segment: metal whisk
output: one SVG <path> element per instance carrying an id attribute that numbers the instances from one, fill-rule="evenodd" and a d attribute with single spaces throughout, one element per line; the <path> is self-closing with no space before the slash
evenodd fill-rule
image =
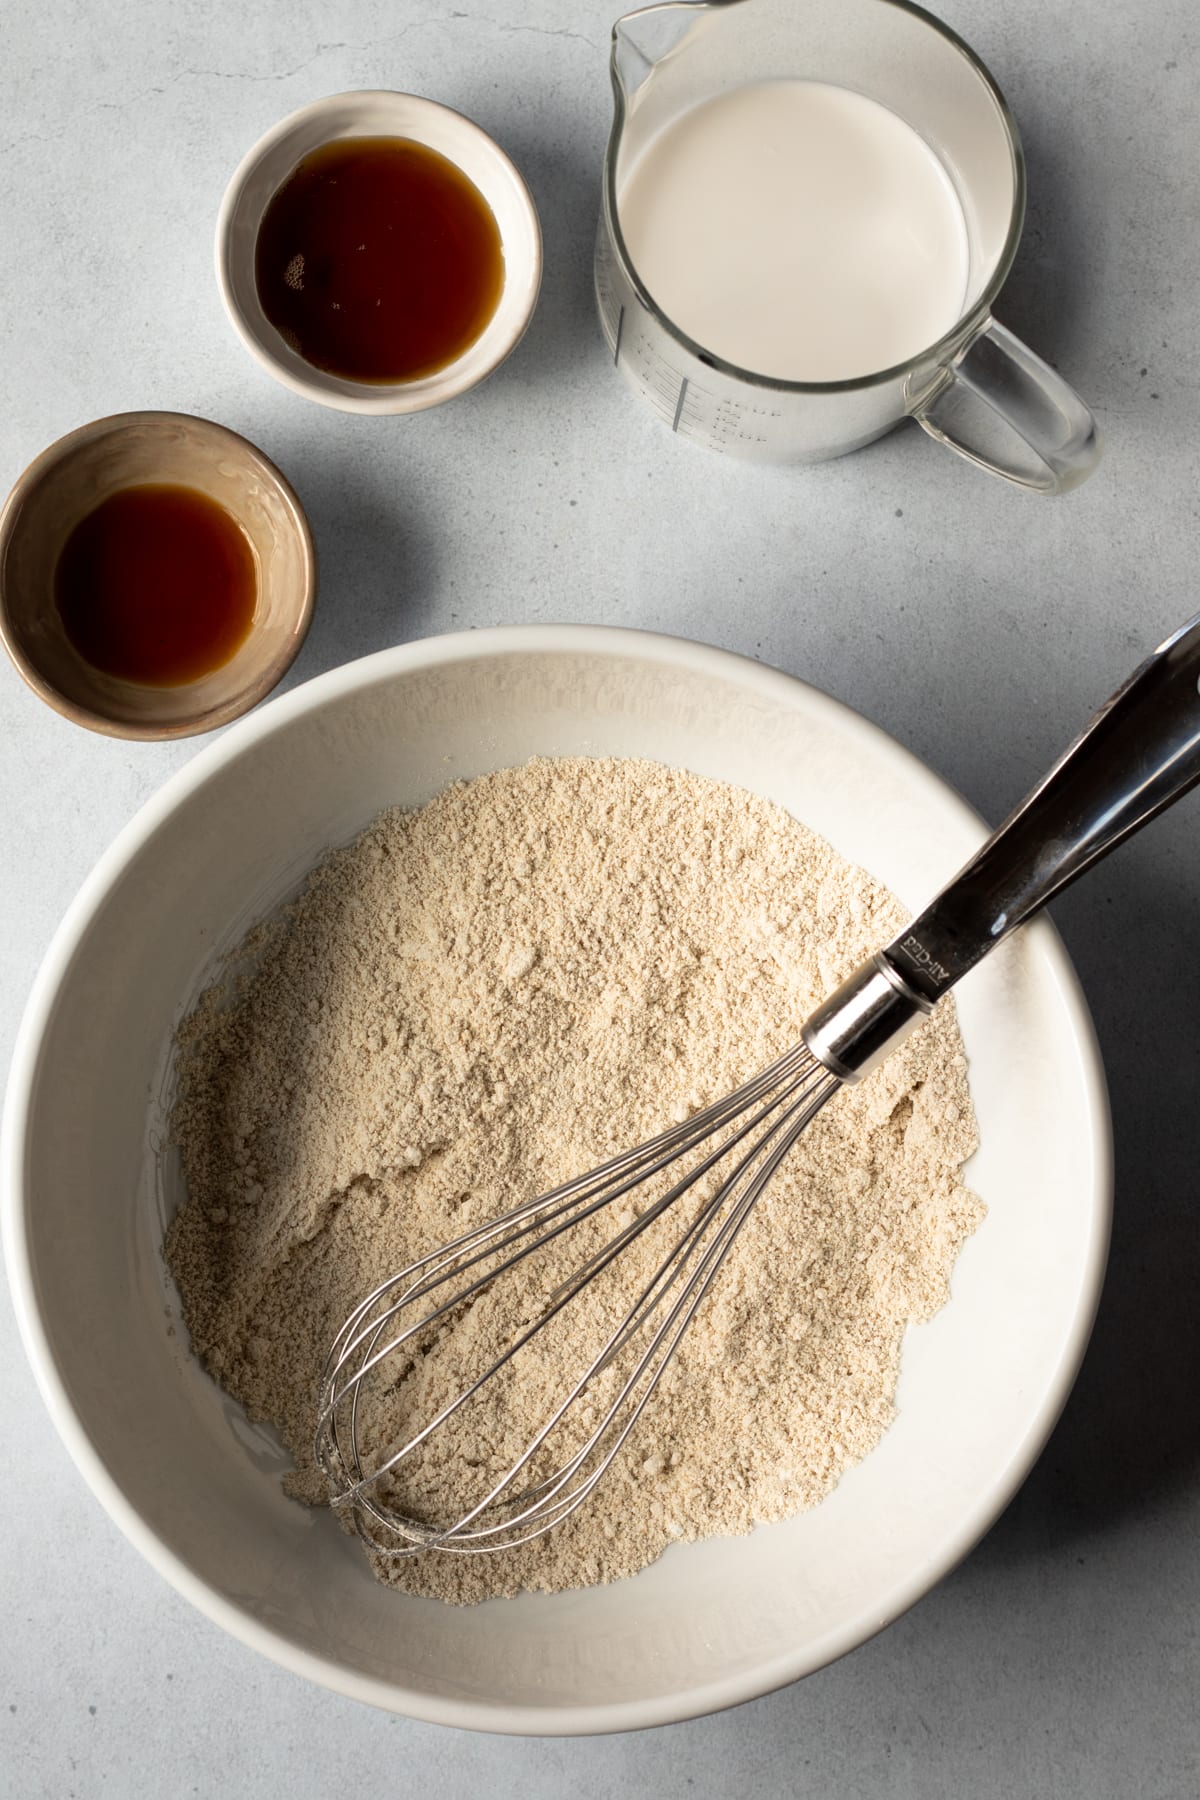
<path id="1" fill-rule="evenodd" d="M 588 1500 L 632 1432 L 756 1202 L 797 1139 L 841 1086 L 867 1076 L 929 1013 L 939 998 L 1005 937 L 1102 856 L 1200 780 L 1200 615 L 1168 639 L 1106 703 L 1037 787 L 925 911 L 847 980 L 806 1022 L 801 1043 L 730 1095 L 598 1168 L 463 1235 L 389 1278 L 353 1310 L 333 1342 L 322 1378 L 316 1448 L 336 1506 L 349 1514 L 363 1539 L 385 1556 L 406 1556 L 430 1549 L 474 1553 L 510 1548 L 548 1532 Z M 409 1515 L 399 1473 L 463 1407 L 484 1403 L 488 1386 L 580 1293 L 691 1192 L 697 1196 L 691 1214 L 604 1340 L 584 1353 L 581 1373 L 564 1379 L 564 1397 L 502 1474 L 483 1477 L 480 1497 L 456 1518 L 429 1522 Z M 533 1305 L 533 1316 L 432 1419 L 401 1423 L 399 1443 L 378 1456 L 364 1455 L 362 1421 L 366 1393 L 396 1400 L 417 1359 L 437 1354 L 436 1337 L 528 1261 L 623 1199 L 645 1190 L 646 1204 Z"/>

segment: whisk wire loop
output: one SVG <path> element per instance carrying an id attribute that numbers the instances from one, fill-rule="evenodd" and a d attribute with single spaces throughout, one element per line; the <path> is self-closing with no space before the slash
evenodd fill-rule
<path id="1" fill-rule="evenodd" d="M 429 1548 L 473 1552 L 517 1547 L 555 1527 L 582 1504 L 618 1457 L 757 1198 L 796 1139 L 841 1083 L 800 1044 L 732 1093 L 629 1151 L 421 1257 L 383 1282 L 352 1311 L 334 1340 L 323 1374 L 317 1441 L 317 1457 L 334 1489 L 334 1505 L 349 1512 L 360 1535 L 382 1557 L 408 1556 Z M 741 1154 L 662 1258 L 625 1314 L 518 1456 L 467 1511 L 450 1525 L 425 1524 L 380 1497 L 380 1491 L 406 1461 L 507 1366 L 536 1335 L 702 1179 L 739 1150 Z M 519 1264 L 711 1142 L 719 1140 L 551 1291 L 536 1318 L 428 1421 L 385 1457 L 365 1467 L 360 1438 L 360 1398 L 413 1342 L 470 1306 Z M 586 1391 L 666 1308 L 601 1417 L 553 1473 L 523 1486 L 518 1483 Z M 453 1282 L 455 1290 L 397 1331 L 397 1320 Z"/>

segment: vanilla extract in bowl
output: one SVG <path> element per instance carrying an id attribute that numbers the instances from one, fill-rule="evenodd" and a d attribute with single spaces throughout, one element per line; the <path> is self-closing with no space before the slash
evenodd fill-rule
<path id="1" fill-rule="evenodd" d="M 329 142 L 302 159 L 270 201 L 258 233 L 255 256 L 256 287 L 263 312 L 293 349 L 312 365 L 346 380 L 385 384 L 419 380 L 448 367 L 476 342 L 494 315 L 504 286 L 504 259 L 498 222 L 477 187 L 453 162 L 428 146 L 406 138 L 360 137 Z"/>
<path id="2" fill-rule="evenodd" d="M 238 521 L 210 495 L 184 484 L 155 482 L 133 484 L 111 493 L 78 522 L 64 543 L 54 571 L 54 600 L 67 638 L 86 663 L 103 674 L 144 686 L 171 687 L 198 681 L 230 662 L 252 629 L 258 600 L 258 578 L 253 547 Z"/>

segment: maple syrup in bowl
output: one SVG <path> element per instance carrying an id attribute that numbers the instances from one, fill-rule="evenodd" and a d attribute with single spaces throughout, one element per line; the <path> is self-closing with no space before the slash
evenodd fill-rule
<path id="1" fill-rule="evenodd" d="M 183 414 L 144 411 L 94 421 L 55 443 L 25 470 L 0 511 L 0 639 L 29 687 L 64 716 L 95 731 L 126 738 L 171 738 L 210 730 L 246 712 L 279 682 L 305 639 L 315 595 L 316 569 L 311 534 L 296 494 L 273 464 L 245 439 L 215 423 Z"/>
<path id="2" fill-rule="evenodd" d="M 434 101 L 399 93 L 365 90 L 320 100 L 285 119 L 250 151 L 229 184 L 217 226 L 217 274 L 227 310 L 246 346 L 284 385 L 332 407 L 368 413 L 414 413 L 464 393 L 492 372 L 521 339 L 536 304 L 542 265 L 540 228 L 532 199 L 517 169 L 489 136 L 466 117 Z"/>
<path id="3" fill-rule="evenodd" d="M 402 383 L 436 374 L 464 355 L 491 322 L 503 290 L 504 264 L 499 228 L 480 191 L 452 161 L 421 143 L 398 138 L 352 138 L 329 143 L 303 159 L 268 205 L 256 242 L 256 286 L 264 313 L 289 345 L 316 367 L 355 382 Z"/>

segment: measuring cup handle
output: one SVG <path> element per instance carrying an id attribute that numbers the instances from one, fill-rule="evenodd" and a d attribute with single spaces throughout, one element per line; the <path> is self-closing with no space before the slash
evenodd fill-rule
<path id="1" fill-rule="evenodd" d="M 926 432 L 976 465 L 1021 486 L 1046 494 L 1063 493 L 1085 481 L 1101 455 L 1099 436 L 1092 414 L 1074 390 L 1046 363 L 1008 330 L 992 319 L 945 370 L 931 392 L 914 407 L 914 416 Z"/>

